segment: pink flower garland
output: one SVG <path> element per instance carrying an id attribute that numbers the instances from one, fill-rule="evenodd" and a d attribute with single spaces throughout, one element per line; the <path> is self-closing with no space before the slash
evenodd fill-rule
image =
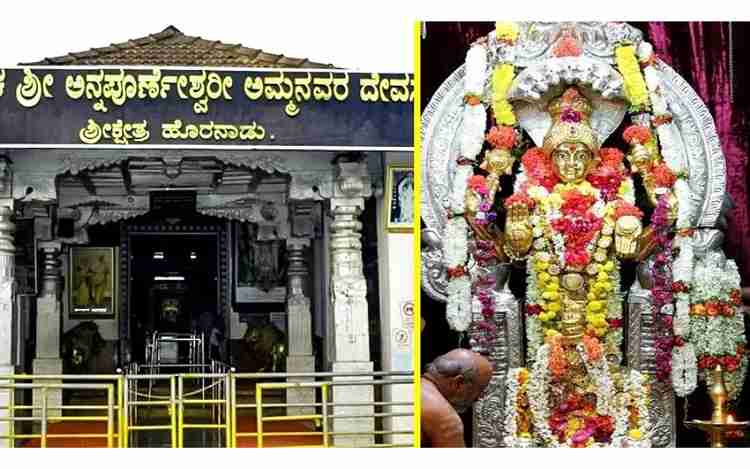
<path id="1" fill-rule="evenodd" d="M 496 281 L 494 274 L 489 274 L 479 278 L 474 285 L 477 297 L 481 305 L 481 313 L 483 319 L 475 323 L 475 327 L 479 329 L 478 340 L 480 346 L 487 352 L 495 341 L 496 337 L 497 327 L 494 320 L 495 310 L 494 292 L 493 291 Z M 495 259 L 495 249 L 493 244 L 487 241 L 477 239 L 474 257 L 481 266 L 489 266 L 493 264 Z"/>
<path id="2" fill-rule="evenodd" d="M 673 303 L 673 283 L 671 267 L 673 261 L 672 250 L 672 241 L 669 235 L 671 226 L 668 219 L 669 207 L 668 196 L 665 194 L 660 197 L 652 216 L 652 225 L 654 229 L 654 239 L 656 243 L 656 255 L 652 269 L 653 285 L 651 290 L 652 294 L 652 305 L 657 319 L 656 360 L 656 378 L 663 382 L 669 382 L 672 365 L 671 360 L 675 339 L 672 326 L 673 318 L 671 314 L 666 314 L 665 306 Z"/>

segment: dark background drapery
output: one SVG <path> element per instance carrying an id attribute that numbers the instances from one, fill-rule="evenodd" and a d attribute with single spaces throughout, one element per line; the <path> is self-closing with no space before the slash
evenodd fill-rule
<path id="1" fill-rule="evenodd" d="M 750 39 L 750 23 L 738 22 L 630 22 L 644 33 L 646 38 L 654 47 L 656 54 L 686 79 L 706 104 L 715 121 L 717 131 L 725 157 L 727 170 L 727 189 L 735 206 L 728 214 L 728 225 L 725 241 L 725 253 L 737 261 L 744 286 L 750 286 L 750 221 L 747 192 L 750 175 L 748 168 L 748 153 L 750 142 L 748 131 L 748 114 L 750 110 L 750 88 L 747 84 L 750 77 L 750 57 L 739 47 Z M 473 41 L 494 29 L 494 22 L 430 22 L 425 25 L 421 48 L 421 102 L 424 109 L 433 94 L 447 77 L 464 62 L 466 52 Z M 444 317 L 445 305 L 431 299 L 423 292 L 421 305 L 422 315 L 426 324 L 423 334 L 421 355 L 423 364 L 428 363 L 438 355 L 456 347 L 460 338 L 449 329 Z M 709 418 L 704 391 L 699 388 L 690 399 L 690 418 Z M 688 431 L 678 424 L 678 446 L 704 446 L 705 439 L 698 431 Z M 750 398 L 747 384 L 736 409 L 738 417 L 750 418 Z M 677 418 L 681 421 L 683 400 L 679 400 Z M 748 438 L 733 445 L 748 445 Z M 470 430 L 470 419 L 465 419 L 466 427 Z M 466 439 L 470 442 L 470 431 Z"/>

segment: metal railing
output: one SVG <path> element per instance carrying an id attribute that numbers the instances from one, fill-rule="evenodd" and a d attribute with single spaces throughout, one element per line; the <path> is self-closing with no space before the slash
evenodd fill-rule
<path id="1" fill-rule="evenodd" d="M 46 448 L 50 441 L 71 438 L 106 439 L 106 448 L 123 447 L 122 430 L 124 425 L 123 406 L 123 393 L 124 377 L 120 375 L 33 375 L 19 374 L 17 375 L 0 376 L 0 392 L 6 391 L 9 395 L 8 406 L 0 406 L 0 410 L 7 411 L 7 416 L 0 417 L 0 421 L 7 422 L 8 432 L 4 435 L 0 434 L 0 441 L 4 440 L 9 442 L 9 446 L 15 447 L 18 440 L 29 444 L 34 440 L 39 440 L 39 447 Z M 50 424 L 64 422 L 106 422 L 104 432 L 75 433 L 49 432 Z M 84 391 L 104 394 L 93 398 L 93 400 L 104 400 L 107 404 L 65 404 L 61 394 L 66 391 Z M 31 390 L 35 394 L 30 405 L 16 403 L 16 391 Z M 50 402 L 51 392 L 60 390 L 59 404 Z M 18 426 L 26 427 L 20 433 L 16 430 Z M 93 412 L 85 415 L 80 415 L 82 411 Z"/>
<path id="2" fill-rule="evenodd" d="M 160 432 L 170 447 L 186 447 L 186 432 L 211 432 L 216 437 L 213 445 L 227 447 L 253 446 L 364 447 L 410 447 L 414 445 L 413 423 L 414 411 L 413 400 L 387 399 L 387 387 L 413 384 L 412 372 L 312 373 L 245 373 L 223 372 L 226 367 L 212 364 L 208 373 L 157 374 L 137 374 L 138 368 L 129 368 L 128 373 L 115 375 L 18 375 L 0 376 L 0 392 L 10 392 L 9 405 L 0 407 L 9 414 L 0 420 L 8 423 L 7 433 L 0 436 L 0 441 L 9 439 L 11 447 L 31 445 L 32 440 L 40 440 L 40 447 L 47 447 L 51 439 L 81 438 L 106 439 L 106 447 L 150 446 L 154 435 Z M 66 404 L 49 402 L 50 391 L 104 393 L 102 397 L 88 398 L 106 402 Z M 49 431 L 50 422 L 105 422 L 102 432 Z M 16 393 L 33 389 L 42 398 L 30 405 L 20 405 L 15 402 Z M 291 390 L 308 390 L 304 398 L 287 403 L 285 393 Z M 347 396 L 358 387 L 368 387 L 348 401 L 334 398 L 339 389 Z M 399 417 L 409 429 L 393 428 L 391 424 Z M 343 428 L 336 422 L 359 422 L 353 428 Z M 84 411 L 94 411 L 93 414 L 79 415 Z M 36 431 L 26 431 L 34 423 Z"/>
<path id="3" fill-rule="evenodd" d="M 396 385 L 413 385 L 413 374 L 409 372 L 357 372 L 347 373 L 325 372 L 306 373 L 230 373 L 232 395 L 233 447 L 239 446 L 239 438 L 255 438 L 256 447 L 265 447 L 267 439 L 283 437 L 291 438 L 300 437 L 321 442 L 294 446 L 323 447 L 353 446 L 341 442 L 345 437 L 372 438 L 372 444 L 358 444 L 357 447 L 413 447 L 415 438 L 412 430 L 388 430 L 384 419 L 396 417 L 414 418 L 414 401 L 397 401 L 373 398 L 346 402 L 332 398 L 337 388 L 364 386 L 379 387 L 381 392 L 372 392 L 374 396 L 383 393 L 385 387 Z M 314 401 L 295 403 L 284 402 L 274 403 L 264 402 L 265 390 L 316 389 Z M 264 424 L 268 422 L 286 422 L 291 421 L 306 421 L 313 424 L 314 429 L 303 430 L 267 431 Z M 333 421 L 346 419 L 373 420 L 361 426 L 372 427 L 361 431 L 338 431 Z M 248 432 L 238 432 L 238 413 L 244 410 L 254 410 L 256 430 Z M 243 387 L 238 381 L 255 381 L 254 395 L 244 401 L 238 397 L 238 389 Z M 411 441 L 393 443 L 384 440 L 397 435 L 408 435 Z M 266 409 L 286 410 L 285 415 L 266 415 Z M 271 379 L 291 379 L 297 382 L 262 382 Z M 308 411 L 302 414 L 290 414 L 288 410 L 297 408 Z M 394 407 L 406 408 L 409 410 L 393 411 Z M 365 412 L 359 412 L 356 408 L 361 408 Z"/>

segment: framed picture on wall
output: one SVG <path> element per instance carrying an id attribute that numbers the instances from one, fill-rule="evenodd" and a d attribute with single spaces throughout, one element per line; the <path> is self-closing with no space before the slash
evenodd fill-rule
<path id="1" fill-rule="evenodd" d="M 387 218 L 386 229 L 391 232 L 410 232 L 413 230 L 414 218 L 414 175 L 413 168 L 406 166 L 389 165 L 387 169 L 386 182 L 386 203 L 388 220 Z"/>
<path id="2" fill-rule="evenodd" d="M 117 283 L 116 254 L 116 248 L 110 247 L 70 247 L 69 276 L 70 281 L 68 290 L 69 314 L 70 319 L 114 319 L 116 315 L 116 287 Z"/>

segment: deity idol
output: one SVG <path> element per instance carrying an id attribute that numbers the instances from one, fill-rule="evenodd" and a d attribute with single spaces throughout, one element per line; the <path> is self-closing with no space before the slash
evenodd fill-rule
<path id="1" fill-rule="evenodd" d="M 530 415 L 517 415 L 519 435 L 530 438 L 531 425 L 547 445 L 585 446 L 594 443 L 620 443 L 623 438 L 640 439 L 642 435 L 636 401 L 624 392 L 625 382 L 620 368 L 621 314 L 618 259 L 634 258 L 642 229 L 641 212 L 634 204 L 632 180 L 626 176 L 622 153 L 615 149 L 601 149 L 590 123 L 591 107 L 589 100 L 576 88 L 570 87 L 547 107 L 554 123 L 544 138 L 543 147 L 530 150 L 521 158 L 527 179 L 518 183 L 515 193 L 505 201 L 507 209 L 504 250 L 511 260 L 528 259 L 529 283 L 527 289 L 528 335 L 533 363 L 526 392 L 537 397 L 531 401 Z M 642 387 L 640 377 L 634 375 L 632 386 Z M 615 414 L 627 408 L 630 417 Z"/>
<path id="2" fill-rule="evenodd" d="M 723 158 L 707 110 L 678 75 L 658 59 L 639 31 L 623 23 L 496 23 L 496 30 L 475 42 L 468 51 L 465 66 L 447 79 L 423 113 L 423 252 L 423 287 L 434 298 L 446 301 L 446 319 L 451 328 L 470 337 L 469 346 L 490 357 L 496 370 L 493 382 L 474 408 L 475 445 L 528 447 L 674 446 L 674 396 L 687 396 L 695 390 L 699 378 L 710 385 L 713 370 L 720 364 L 731 400 L 740 394 L 747 367 L 737 267 L 721 253 L 721 233 L 714 229 L 725 194 Z M 504 282 L 512 264 L 526 269 L 525 302 L 520 301 Z M 622 140 L 628 144 L 627 159 L 619 149 L 600 147 L 625 122 Z M 638 275 L 633 285 L 620 285 L 621 261 L 633 261 Z M 635 186 L 646 195 L 638 204 L 654 208 L 647 219 L 636 204 Z M 511 178 L 514 182 L 512 196 L 501 188 Z M 628 329 L 623 332 L 623 308 L 627 305 Z"/>

